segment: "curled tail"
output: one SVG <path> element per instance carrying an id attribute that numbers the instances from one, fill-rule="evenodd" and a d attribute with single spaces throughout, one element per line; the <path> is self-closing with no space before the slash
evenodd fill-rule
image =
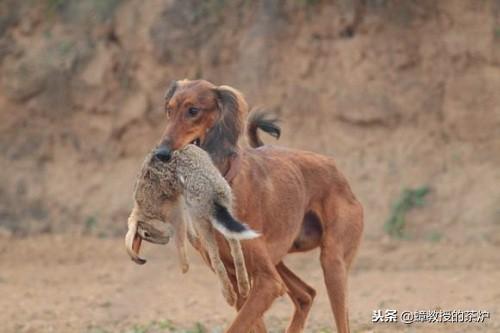
<path id="1" fill-rule="evenodd" d="M 281 129 L 278 124 L 279 120 L 277 116 L 273 113 L 260 110 L 256 110 L 251 112 L 248 118 L 247 129 L 247 134 L 249 141 L 249 143 L 252 148 L 256 148 L 261 146 L 264 144 L 260 138 L 258 134 L 258 128 L 269 134 L 278 140 L 281 134 Z"/>
<path id="2" fill-rule="evenodd" d="M 228 210 L 227 207 L 222 205 L 217 202 L 214 202 L 214 217 L 212 220 L 212 225 L 226 237 L 232 239 L 249 239 L 258 237 L 260 235 L 258 233 L 250 229 L 247 225 L 240 222 L 235 219 Z"/>

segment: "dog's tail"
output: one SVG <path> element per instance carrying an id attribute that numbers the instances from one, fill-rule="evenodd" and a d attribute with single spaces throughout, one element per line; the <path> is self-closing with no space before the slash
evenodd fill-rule
<path id="1" fill-rule="evenodd" d="M 248 118 L 247 129 L 247 134 L 249 141 L 249 143 L 252 148 L 256 148 L 264 145 L 258 134 L 258 128 L 269 134 L 279 140 L 281 133 L 281 129 L 279 125 L 278 126 L 279 118 L 275 114 L 267 111 L 259 110 L 253 110 L 250 114 Z"/>
<path id="2" fill-rule="evenodd" d="M 238 221 L 232 216 L 227 207 L 217 202 L 214 202 L 214 217 L 212 220 L 212 225 L 226 237 L 230 239 L 251 239 L 260 236 L 259 234 L 251 229 L 245 224 Z"/>

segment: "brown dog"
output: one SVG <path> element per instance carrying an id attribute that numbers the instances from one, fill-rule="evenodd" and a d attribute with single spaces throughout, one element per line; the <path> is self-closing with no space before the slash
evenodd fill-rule
<path id="1" fill-rule="evenodd" d="M 288 253 L 308 251 L 320 246 L 320 260 L 338 332 L 349 332 L 347 303 L 347 274 L 361 240 L 363 225 L 363 214 L 362 207 L 353 194 L 347 181 L 339 171 L 331 158 L 314 153 L 271 146 L 264 146 L 257 148 L 240 148 L 237 143 L 241 135 L 248 107 L 240 92 L 228 86 L 216 86 L 204 80 L 192 81 L 185 80 L 172 83 L 165 97 L 165 108 L 168 122 L 159 147 L 154 154 L 161 160 L 169 160 L 172 152 L 190 143 L 199 145 L 208 152 L 221 172 L 231 184 L 234 195 L 236 216 L 263 236 L 255 239 L 242 241 L 248 273 L 253 283 L 248 298 L 238 297 L 236 306 L 239 312 L 226 332 L 241 333 L 250 331 L 265 332 L 262 316 L 278 296 L 288 293 L 296 308 L 286 332 L 302 332 L 316 291 L 306 284 L 285 266 L 282 260 Z M 274 124 L 266 121 L 262 114 L 255 114 L 250 117 L 247 128 L 251 146 L 258 146 L 260 141 L 257 135 L 257 128 L 268 129 Z M 218 241 L 221 255 L 235 284 L 234 271 L 230 270 L 231 257 L 229 247 L 219 234 Z"/>

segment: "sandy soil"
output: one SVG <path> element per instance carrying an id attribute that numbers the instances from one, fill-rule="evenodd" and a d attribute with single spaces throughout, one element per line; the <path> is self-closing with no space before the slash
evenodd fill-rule
<path id="1" fill-rule="evenodd" d="M 181 275 L 172 247 L 148 245 L 144 246 L 144 256 L 150 260 L 145 266 L 137 266 L 130 261 L 123 250 L 122 239 L 107 239 L 67 236 L 39 236 L 21 239 L 0 237 L 0 321 L 3 332 L 170 332 L 170 326 L 179 329 L 192 328 L 198 323 L 204 324 L 208 332 L 220 332 L 235 314 L 220 295 L 216 279 L 194 252 L 189 253 L 192 263 L 190 271 L 185 275 Z M 397 241 L 374 242 L 366 240 L 350 277 L 350 313 L 353 332 L 499 332 L 500 286 L 500 252 L 498 247 L 490 244 L 453 245 L 440 243 Z M 377 309 L 418 310 L 489 310 L 492 317 L 483 324 L 375 324 L 371 322 L 372 311 Z M 310 315 L 306 332 L 334 332 L 331 315 L 316 252 L 290 256 L 287 261 L 292 268 L 319 292 Z M 271 332 L 283 332 L 292 312 L 292 304 L 285 296 L 276 301 L 266 316 L 266 321 Z"/>

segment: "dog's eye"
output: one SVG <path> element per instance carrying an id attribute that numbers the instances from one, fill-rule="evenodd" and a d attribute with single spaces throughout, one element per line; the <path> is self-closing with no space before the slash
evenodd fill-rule
<path id="1" fill-rule="evenodd" d="M 198 115 L 200 111 L 200 109 L 194 107 L 190 107 L 187 112 L 190 117 L 194 117 Z"/>

